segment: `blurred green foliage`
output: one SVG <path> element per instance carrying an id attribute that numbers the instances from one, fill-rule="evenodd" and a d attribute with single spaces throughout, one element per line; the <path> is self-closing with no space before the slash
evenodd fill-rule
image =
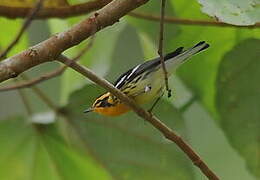
<path id="1" fill-rule="evenodd" d="M 87 144 L 88 148 L 92 151 L 113 174 L 120 179 L 172 179 L 193 179 L 193 175 L 189 161 L 182 153 L 181 151 L 174 146 L 167 140 L 161 137 L 160 133 L 133 113 L 126 114 L 120 117 L 112 118 L 105 118 L 93 113 L 87 116 L 82 113 L 85 108 L 90 106 L 93 98 L 98 96 L 104 91 L 96 86 L 88 85 L 83 88 L 73 93 L 69 101 L 69 105 L 65 107 L 66 116 L 81 134 L 83 142 Z M 154 113 L 161 114 L 162 120 L 170 126 L 168 127 L 177 128 L 180 132 L 183 128 L 183 119 L 176 109 L 169 103 L 162 101 Z M 175 117 L 173 122 L 171 117 L 167 115 L 170 114 Z"/>
<path id="2" fill-rule="evenodd" d="M 239 44 L 231 51 L 225 55 L 220 65 L 217 82 L 218 91 L 217 98 L 217 105 L 220 115 L 220 124 L 224 131 L 225 131 L 230 142 L 246 160 L 249 168 L 256 176 L 260 177 L 260 158 L 259 154 L 260 146 L 260 110 L 259 112 L 260 104 L 260 85 L 259 81 L 260 73 L 259 66 L 260 68 L 260 61 L 258 60 L 260 53 L 258 46 L 260 42 L 260 40 L 254 39 L 247 39 Z"/>
<path id="3" fill-rule="evenodd" d="M 242 25 L 252 25 L 260 21 L 260 1 L 258 0 L 198 0 L 202 5 L 203 6 L 202 11 L 210 15 L 211 16 L 216 18 L 220 20 L 231 24 Z"/>
<path id="4" fill-rule="evenodd" d="M 1 107 L 0 112 L 0 178 L 10 180 L 71 179 L 170 179 L 187 180 L 192 179 L 199 180 L 205 178 L 177 146 L 163 138 L 160 133 L 148 124 L 131 112 L 116 118 L 102 117 L 96 114 L 82 114 L 83 110 L 91 105 L 97 96 L 105 91 L 94 84 L 69 68 L 61 77 L 51 80 L 40 85 L 49 98 L 64 110 L 65 116 L 51 119 L 55 123 L 31 124 L 33 118 L 26 115 L 24 107 L 19 96 L 14 92 L 6 92 L 0 94 Z M 170 86 L 173 90 L 173 97 L 169 99 L 164 98 L 155 109 L 155 114 L 165 123 L 180 134 L 194 148 L 221 179 L 234 180 L 240 179 L 247 180 L 260 179 L 259 139 L 260 117 L 260 88 L 259 84 L 260 70 L 259 58 L 260 54 L 260 29 L 165 24 L 165 52 L 171 51 L 178 47 L 183 46 L 187 48 L 202 40 L 207 41 L 211 46 L 208 50 L 198 55 L 178 69 L 176 77 L 170 78 Z M 103 30 L 96 34 L 93 46 L 81 59 L 80 63 L 90 68 L 98 74 L 113 82 L 120 74 L 137 64 L 157 56 L 157 49 L 159 30 L 159 23 L 127 16 L 114 25 Z M 34 23 L 19 43 L 8 55 L 12 55 L 48 37 L 49 33 L 53 34 L 62 31 L 86 16 L 81 16 L 67 19 L 52 19 L 45 22 Z M 198 1 L 168 0 L 166 12 L 168 16 L 196 19 L 209 19 L 202 11 Z M 2 28 L 0 42 L 1 49 L 7 46 L 21 26 L 21 20 L 8 20 L 1 17 L 0 22 Z M 25 90 L 35 114 L 51 110 L 29 90 Z M 137 12 L 150 13 L 159 15 L 159 1 L 152 1 L 137 10 Z M 55 68 L 57 64 L 52 63 L 31 69 L 28 75 L 33 77 Z M 65 51 L 66 55 L 74 58 L 89 41 Z M 175 103 L 181 97 L 186 100 L 180 106 Z M 228 13 L 223 13 L 224 18 L 231 18 Z M 213 4 L 217 1 L 212 0 L 206 2 Z M 213 7 L 218 10 L 218 5 Z M 43 118 L 50 120 L 47 116 Z"/>

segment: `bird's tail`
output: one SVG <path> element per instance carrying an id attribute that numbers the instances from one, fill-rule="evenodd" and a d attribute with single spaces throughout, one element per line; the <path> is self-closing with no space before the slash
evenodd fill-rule
<path id="1" fill-rule="evenodd" d="M 191 48 L 186 50 L 183 50 L 183 47 L 181 47 L 177 49 L 173 52 L 168 54 L 164 57 L 167 70 L 170 74 L 172 72 L 178 67 L 189 59 L 189 57 L 193 56 L 193 55 L 198 53 L 208 48 L 209 46 L 210 45 L 205 42 L 206 41 L 202 41 L 200 42 Z"/>

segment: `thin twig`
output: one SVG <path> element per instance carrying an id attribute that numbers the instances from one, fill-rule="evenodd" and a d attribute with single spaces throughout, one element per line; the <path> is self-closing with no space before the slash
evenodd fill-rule
<path id="1" fill-rule="evenodd" d="M 171 90 L 169 88 L 168 79 L 168 75 L 165 65 L 163 51 L 163 42 L 164 36 L 163 38 L 164 32 L 164 22 L 165 6 L 166 0 L 161 0 L 161 10 L 160 27 L 160 33 L 159 40 L 158 53 L 160 57 L 161 65 L 163 70 L 165 83 L 166 89 L 168 93 L 168 97 L 172 96 L 171 95 Z"/>
<path id="2" fill-rule="evenodd" d="M 0 88 L 0 92 L 12 90 L 26 88 L 28 88 L 32 86 L 45 81 L 58 76 L 62 74 L 65 71 L 66 67 L 64 66 L 62 66 L 51 72 L 45 73 L 47 74 L 42 75 L 39 77 L 33 79 L 27 80 L 23 82 L 6 86 Z"/>
<path id="3" fill-rule="evenodd" d="M 213 26 L 226 27 L 245 28 L 258 28 L 260 27 L 260 23 L 256 23 L 253 25 L 238 25 L 228 24 L 223 22 L 208 20 L 201 20 L 189 19 L 173 17 L 165 16 L 164 18 L 164 22 L 167 23 L 171 23 L 185 25 L 190 25 L 209 26 Z M 141 18 L 147 20 L 158 22 L 160 22 L 160 16 L 152 14 L 143 13 L 139 12 L 130 12 L 129 15 L 136 18 Z"/>
<path id="4" fill-rule="evenodd" d="M 8 46 L 0 55 L 0 59 L 5 58 L 7 54 L 18 42 L 27 28 L 28 28 L 36 14 L 38 13 L 41 8 L 43 4 L 43 1 L 45 0 L 38 0 L 34 7 L 31 10 L 27 16 L 27 17 L 22 26 L 20 30 L 13 40 Z"/>
<path id="5" fill-rule="evenodd" d="M 215 174 L 214 172 L 210 170 L 208 166 L 206 164 L 200 157 L 184 140 L 168 127 L 157 118 L 137 105 L 133 100 L 128 97 L 123 93 L 116 88 L 110 83 L 104 79 L 100 78 L 94 73 L 90 70 L 80 65 L 76 62 L 71 60 L 65 56 L 63 55 L 62 55 L 57 58 L 57 60 L 65 64 L 86 77 L 107 90 L 117 97 L 124 103 L 128 105 L 133 111 L 148 122 L 154 127 L 162 133 L 165 137 L 166 138 L 175 143 L 191 160 L 203 173 L 206 176 L 211 180 L 219 180 L 219 179 Z"/>
<path id="6" fill-rule="evenodd" d="M 26 81 L 19 83 L 18 83 L 3 87 L 0 87 L 0 92 L 24 88 L 28 88 L 35 85 L 40 83 L 58 76 L 63 74 L 67 68 L 67 67 L 68 66 L 64 65 L 51 72 L 45 73 L 47 74 L 42 75 L 39 77 L 33 78 L 35 79 L 30 79 Z M 89 43 L 71 60 L 77 61 L 80 60 L 81 57 L 92 47 L 94 39 L 94 37 L 93 35 L 90 39 Z"/>

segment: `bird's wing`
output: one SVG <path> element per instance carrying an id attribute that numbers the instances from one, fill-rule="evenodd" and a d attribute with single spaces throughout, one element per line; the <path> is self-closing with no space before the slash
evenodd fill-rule
<path id="1" fill-rule="evenodd" d="M 114 84 L 115 87 L 119 89 L 123 89 L 131 82 L 139 81 L 142 77 L 146 75 L 146 76 L 150 73 L 155 70 L 155 69 L 160 63 L 160 59 L 159 57 L 152 60 L 147 61 L 142 64 L 140 64 L 130 69 L 119 77 Z M 164 59 L 166 61 L 182 53 L 183 51 L 183 47 L 181 47 L 170 53 L 165 56 Z M 144 75 L 140 76 L 138 76 L 142 74 Z M 145 72 L 147 73 L 144 73 Z"/>

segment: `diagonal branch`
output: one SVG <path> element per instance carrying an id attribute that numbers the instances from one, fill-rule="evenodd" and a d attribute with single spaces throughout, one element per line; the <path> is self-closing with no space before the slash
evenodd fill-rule
<path id="1" fill-rule="evenodd" d="M 51 72 L 45 73 L 45 74 L 40 76 L 33 79 L 27 80 L 23 82 L 19 83 L 16 83 L 8 86 L 2 87 L 0 87 L 0 92 L 24 88 L 28 88 L 35 85 L 45 81 L 56 77 L 63 74 L 67 68 L 68 67 L 64 65 Z M 81 50 L 77 56 L 72 59 L 72 60 L 77 61 L 79 60 L 81 56 L 82 56 L 91 48 L 93 44 L 94 37 L 93 35 L 86 47 Z"/>
<path id="2" fill-rule="evenodd" d="M 204 175 L 208 177 L 208 179 L 213 180 L 217 180 L 219 179 L 209 168 L 206 164 L 192 148 L 179 136 L 156 117 L 151 114 L 138 106 L 133 100 L 128 97 L 123 93 L 116 88 L 110 83 L 104 79 L 100 78 L 91 71 L 88 69 L 80 65 L 76 62 L 71 60 L 65 56 L 63 55 L 62 55 L 57 58 L 57 60 L 65 64 L 86 77 L 107 90 L 117 97 L 124 103 L 128 105 L 137 115 L 144 119 L 163 134 L 166 138 L 175 143 L 191 160 L 202 172 Z"/>
<path id="3" fill-rule="evenodd" d="M 74 5 L 58 7 L 44 7 L 46 8 L 40 10 L 35 17 L 37 19 L 41 19 L 54 17 L 59 18 L 63 18 L 80 15 L 84 15 L 96 10 L 97 10 L 103 7 L 112 1 L 113 0 L 93 0 L 87 2 Z M 0 5 L 0 16 L 4 16 L 10 18 L 25 18 L 32 8 L 28 7 L 16 7 L 4 6 Z"/>
<path id="4" fill-rule="evenodd" d="M 213 26 L 226 27 L 245 28 L 258 28 L 260 27 L 260 23 L 256 23 L 253 25 L 243 25 L 237 26 L 239 25 L 228 24 L 223 22 L 208 20 L 201 20 L 189 19 L 173 17 L 165 16 L 164 21 L 166 22 L 164 23 L 169 23 L 185 25 L 192 25 L 209 26 Z M 143 13 L 139 12 L 130 12 L 129 15 L 136 18 L 141 18 L 147 20 L 158 22 L 160 22 L 160 16 L 152 14 Z"/>
<path id="5" fill-rule="evenodd" d="M 90 17 L 82 21 L 66 31 L 59 33 L 40 43 L 16 55 L 6 59 L 0 62 L 0 82 L 4 81 L 8 79 L 13 78 L 17 76 L 21 73 L 33 67 L 46 62 L 53 61 L 64 51 L 69 48 L 78 44 L 95 33 L 106 27 L 114 24 L 119 21 L 119 19 L 128 13 L 132 10 L 140 6 L 149 1 L 150 0 L 122 0 L 118 1 L 113 1 L 95 13 Z"/>
<path id="6" fill-rule="evenodd" d="M 84 15 L 101 8 L 111 2 L 113 0 L 95 0 L 73 5 L 61 7 L 46 7 L 39 12 L 34 18 L 36 19 L 55 18 L 66 18 L 75 16 Z M 211 26 L 228 27 L 243 28 L 260 28 L 260 23 L 256 23 L 253 25 L 244 25 L 240 26 L 217 21 L 207 20 L 201 20 L 191 19 L 172 17 L 167 17 L 166 15 L 165 20 L 166 23 L 170 23 L 186 25 L 190 25 Z M 28 13 L 31 9 L 26 7 L 9 7 L 0 5 L 0 15 L 9 18 L 25 18 Z M 156 21 L 160 21 L 160 16 L 156 15 L 137 12 L 128 13 L 131 17 L 142 18 L 147 20 Z"/>
<path id="7" fill-rule="evenodd" d="M 31 10 L 27 16 L 27 17 L 25 21 L 22 26 L 22 27 L 14 39 L 3 52 L 1 52 L 0 56 L 0 60 L 5 57 L 10 50 L 16 45 L 25 31 L 29 26 L 31 23 L 31 22 L 36 15 L 39 11 L 41 8 L 43 4 L 43 1 L 45 0 L 38 0 L 35 5 L 33 9 L 31 9 Z"/>
<path id="8" fill-rule="evenodd" d="M 85 15 L 91 12 L 99 9 L 111 2 L 113 0 L 95 0 L 73 5 L 61 7 L 46 7 L 39 12 L 34 18 L 36 19 L 55 18 L 66 18 L 74 16 Z M 201 20 L 191 19 L 172 17 L 167 17 L 166 15 L 165 20 L 166 23 L 170 23 L 186 25 L 190 25 L 211 26 L 225 27 L 246 28 L 260 28 L 260 23 L 256 23 L 253 25 L 245 25 L 240 26 L 226 23 L 217 21 L 207 20 Z M 0 5 L 0 16 L 11 18 L 25 18 L 31 9 L 26 7 L 9 7 Z M 133 17 L 140 18 L 153 21 L 160 21 L 160 16 L 156 15 L 137 12 L 133 12 L 128 14 Z"/>

